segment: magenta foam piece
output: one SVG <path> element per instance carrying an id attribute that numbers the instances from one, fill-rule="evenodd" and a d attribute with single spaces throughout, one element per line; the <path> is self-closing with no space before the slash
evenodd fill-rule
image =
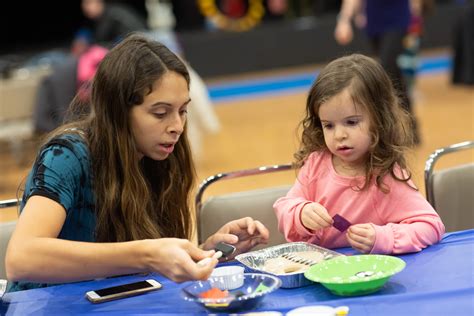
<path id="1" fill-rule="evenodd" d="M 333 225 L 333 226 L 340 231 L 343 232 L 349 228 L 352 224 L 346 219 L 344 217 L 337 214 L 333 217 L 334 222 Z"/>

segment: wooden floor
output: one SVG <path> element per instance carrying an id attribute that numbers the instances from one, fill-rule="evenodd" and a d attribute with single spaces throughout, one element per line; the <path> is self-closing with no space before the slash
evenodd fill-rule
<path id="1" fill-rule="evenodd" d="M 303 115 L 306 96 L 305 92 L 279 95 L 270 95 L 249 99 L 221 102 L 216 105 L 216 111 L 223 127 L 218 134 L 209 135 L 205 138 L 201 157 L 196 162 L 199 182 L 211 175 L 222 172 L 290 162 L 298 145 L 297 126 Z M 435 149 L 466 140 L 474 140 L 474 91 L 472 87 L 451 85 L 448 72 L 419 76 L 416 86 L 415 110 L 420 126 L 422 142 L 411 154 L 411 159 L 415 182 L 424 195 L 423 172 L 425 160 Z M 0 169 L 2 173 L 0 179 L 0 199 L 13 198 L 20 183 L 25 176 L 34 156 L 33 150 L 25 150 L 12 156 L 10 148 L 5 144 L 0 144 Z M 256 176 L 246 179 L 221 181 L 211 186 L 206 196 L 275 185 L 293 183 L 295 176 L 294 170 L 279 174 Z M 462 161 L 474 161 L 473 151 L 469 151 L 440 161 L 440 168 L 456 164 Z M 16 208 L 0 210 L 0 222 L 16 219 Z M 293 73 L 300 70 L 290 69 L 287 73 Z M 315 70 L 306 68 L 305 71 Z"/>

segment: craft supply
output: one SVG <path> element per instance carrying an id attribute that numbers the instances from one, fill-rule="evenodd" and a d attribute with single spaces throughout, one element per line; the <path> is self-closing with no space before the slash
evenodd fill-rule
<path id="1" fill-rule="evenodd" d="M 213 259 L 211 258 L 219 259 L 223 255 L 221 251 L 217 251 L 212 257 L 208 257 L 201 260 L 197 263 L 200 266 L 205 266 Z"/>
<path id="2" fill-rule="evenodd" d="M 268 291 L 269 288 L 268 288 L 263 282 L 259 284 L 255 291 L 255 293 L 263 292 Z"/>
<path id="3" fill-rule="evenodd" d="M 211 288 L 211 289 L 201 293 L 200 294 L 199 296 L 202 298 L 216 299 L 220 298 L 224 298 L 229 296 L 229 292 L 226 290 L 222 290 L 218 288 Z"/>
<path id="4" fill-rule="evenodd" d="M 281 255 L 282 257 L 294 262 L 299 263 L 310 266 L 318 263 L 323 260 L 324 260 L 324 255 L 321 253 L 314 251 L 308 251 L 306 252 L 286 253 Z"/>
<path id="5" fill-rule="evenodd" d="M 320 262 L 342 255 L 334 251 L 305 242 L 292 242 L 269 247 L 255 251 L 252 251 L 237 255 L 235 259 L 244 265 L 247 272 L 270 273 L 278 276 L 282 283 L 281 288 L 294 288 L 312 284 L 312 282 L 304 277 L 304 271 L 309 268 L 309 265 L 302 264 L 285 258 L 281 255 L 288 254 L 293 254 L 302 259 L 308 259 L 312 261 Z"/>
<path id="6" fill-rule="evenodd" d="M 308 267 L 327 259 L 325 255 L 321 252 L 317 251 L 301 251 L 297 252 L 293 252 L 285 253 L 279 256 L 279 257 L 267 259 L 264 264 L 263 269 L 264 271 L 279 275 L 284 274 L 299 272 L 304 272 Z M 332 255 L 327 255 L 328 257 L 332 257 Z"/>
<path id="7" fill-rule="evenodd" d="M 333 225 L 333 226 L 341 232 L 343 232 L 349 228 L 352 224 L 346 219 L 344 217 L 337 214 L 333 217 L 334 222 Z"/>
<path id="8" fill-rule="evenodd" d="M 222 257 L 227 258 L 235 251 L 235 247 L 234 246 L 223 242 L 219 242 L 215 247 L 215 251 L 218 252 L 220 251 L 222 253 Z"/>
<path id="9" fill-rule="evenodd" d="M 218 267 L 214 269 L 209 279 L 213 287 L 217 287 L 223 290 L 230 290 L 239 288 L 243 284 L 244 280 L 244 266 L 237 266 L 231 265 L 233 266 L 228 266 Z"/>
<path id="10" fill-rule="evenodd" d="M 227 258 L 235 251 L 235 247 L 229 244 L 221 242 L 220 242 L 215 246 L 214 250 L 216 251 L 212 258 L 218 259 L 222 257 Z M 211 258 L 204 258 L 197 263 L 198 265 L 203 266 L 208 265 L 211 260 Z"/>

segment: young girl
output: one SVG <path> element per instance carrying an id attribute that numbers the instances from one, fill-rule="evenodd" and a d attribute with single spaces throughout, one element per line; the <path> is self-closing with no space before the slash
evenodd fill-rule
<path id="1" fill-rule="evenodd" d="M 268 240 L 268 231 L 260 222 L 245 218 L 229 222 L 199 248 L 189 241 L 193 233 L 193 216 L 189 208 L 190 194 L 195 178 L 195 174 L 185 129 L 186 115 L 189 102 L 189 75 L 183 62 L 164 46 L 136 35 L 127 38 L 108 53 L 100 64 L 93 82 L 90 102 L 93 109 L 88 117 L 57 129 L 42 148 L 26 181 L 20 217 L 9 244 L 6 257 L 6 267 L 10 291 L 46 286 L 53 283 L 71 282 L 131 273 L 156 272 L 178 282 L 194 279 L 207 279 L 218 260 L 212 257 L 208 264 L 199 265 L 195 262 L 212 256 L 214 246 L 221 241 L 234 244 L 238 253 L 246 251 L 257 244 Z"/>
<path id="2" fill-rule="evenodd" d="M 306 241 L 330 248 L 351 246 L 362 253 L 394 254 L 419 251 L 427 246 L 439 241 L 444 233 L 444 226 L 439 216 L 417 190 L 411 180 L 404 153 L 411 140 L 408 113 L 402 109 L 387 74 L 379 64 L 370 58 L 357 54 L 334 60 L 324 68 L 311 88 L 307 99 L 306 116 L 302 122 L 303 130 L 301 148 L 295 155 L 297 167 L 301 167 L 295 184 L 286 196 L 276 201 L 274 205 L 280 229 L 289 241 Z M 344 218 L 352 224 L 347 230 L 335 223 L 344 233 L 332 226 L 336 214 Z"/>

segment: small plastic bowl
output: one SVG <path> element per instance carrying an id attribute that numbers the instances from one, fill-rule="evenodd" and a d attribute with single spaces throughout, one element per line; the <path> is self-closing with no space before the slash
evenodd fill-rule
<path id="1" fill-rule="evenodd" d="M 343 256 L 333 258 L 313 266 L 304 273 L 305 277 L 312 281 L 320 283 L 328 289 L 334 294 L 344 296 L 366 295 L 378 291 L 388 280 L 393 275 L 403 270 L 406 264 L 402 259 L 396 257 L 384 255 L 369 255 Z"/>
<path id="2" fill-rule="evenodd" d="M 240 266 L 226 266 L 220 267 L 214 269 L 211 275 L 210 279 L 209 279 L 213 287 L 216 287 L 222 290 L 232 290 L 241 287 L 244 282 L 244 267 Z"/>
<path id="3" fill-rule="evenodd" d="M 234 312 L 238 312 L 252 309 L 260 303 L 266 295 L 274 291 L 280 287 L 282 281 L 277 277 L 272 275 L 255 273 L 245 273 L 243 276 L 243 283 L 240 288 L 233 290 L 229 290 L 228 296 L 223 298 L 202 298 L 201 294 L 215 288 L 216 281 L 214 277 L 210 277 L 207 281 L 198 281 L 190 283 L 182 288 L 181 295 L 185 300 L 194 302 L 213 312 L 221 312 L 225 313 Z"/>

